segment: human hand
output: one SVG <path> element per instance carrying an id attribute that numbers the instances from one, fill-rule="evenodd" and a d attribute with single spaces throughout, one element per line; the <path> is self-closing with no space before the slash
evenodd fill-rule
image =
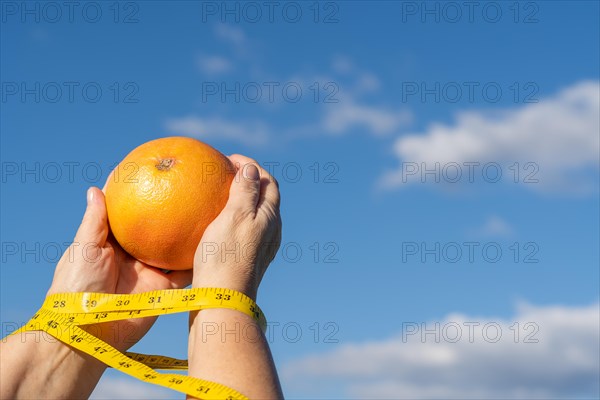
<path id="1" fill-rule="evenodd" d="M 110 235 L 104 196 L 98 188 L 89 188 L 88 193 L 88 203 L 86 211 L 73 243 L 67 249 L 57 264 L 53 281 L 48 294 L 72 292 L 94 292 L 128 294 L 156 290 L 186 287 L 191 281 L 192 271 L 177 271 L 167 274 L 136 260 L 126 253 Z M 93 357 L 55 340 L 39 340 L 26 334 L 20 336 L 12 335 L 0 344 L 0 362 L 3 366 L 0 370 L 0 398 L 88 398 L 107 366 Z M 81 326 L 86 330 L 123 352 L 133 345 L 150 329 L 156 318 L 143 318 Z"/>
<path id="2" fill-rule="evenodd" d="M 268 266 L 275 256 L 279 247 L 281 238 L 280 196 L 277 181 L 252 159 L 241 155 L 233 155 L 229 157 L 236 167 L 237 173 L 231 185 L 228 202 L 220 214 L 206 229 L 195 253 L 193 287 L 221 287 L 233 289 L 244 293 L 255 300 L 258 287 Z"/>
<path id="3" fill-rule="evenodd" d="M 239 155 L 229 157 L 237 168 L 237 173 L 231 185 L 228 202 L 220 214 L 206 229 L 195 254 L 193 287 L 219 287 L 232 289 L 244 293 L 255 300 L 259 284 L 268 266 L 275 256 L 281 240 L 280 198 L 277 182 L 252 159 Z M 257 321 L 245 314 L 226 308 L 214 308 L 190 313 L 190 330 L 188 350 L 189 366 L 189 375 L 221 383 L 245 394 L 248 398 L 283 399 L 283 395 L 268 343 Z"/>
<path id="4" fill-rule="evenodd" d="M 168 274 L 137 260 L 125 252 L 110 233 L 104 196 L 103 192 L 97 188 L 89 188 L 87 195 L 87 208 L 73 243 L 67 249 L 57 264 L 52 284 L 47 294 L 71 292 L 93 292 L 123 294 L 131 294 L 155 290 L 183 288 L 191 283 L 192 271 L 173 271 Z M 156 316 L 96 324 L 82 327 L 119 350 L 125 351 L 142 338 L 155 322 Z"/>

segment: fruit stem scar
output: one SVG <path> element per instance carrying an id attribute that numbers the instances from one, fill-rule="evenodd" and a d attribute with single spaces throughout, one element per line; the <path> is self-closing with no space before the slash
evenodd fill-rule
<path id="1" fill-rule="evenodd" d="M 167 158 L 165 159 L 161 159 L 155 166 L 158 170 L 165 171 L 170 169 L 173 165 L 175 161 L 173 158 Z"/>

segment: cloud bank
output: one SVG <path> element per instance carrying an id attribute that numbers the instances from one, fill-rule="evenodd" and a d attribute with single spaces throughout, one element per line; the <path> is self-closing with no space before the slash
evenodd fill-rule
<path id="1" fill-rule="evenodd" d="M 520 305 L 512 318 L 504 319 L 452 314 L 439 321 L 438 335 L 431 333 L 423 335 L 426 329 L 436 332 L 436 321 L 403 323 L 403 334 L 385 340 L 362 343 L 347 343 L 330 352 L 301 358 L 286 365 L 281 372 L 284 381 L 290 389 L 298 391 L 302 396 L 319 398 L 321 393 L 336 393 L 337 397 L 367 399 L 377 398 L 402 399 L 551 399 L 598 398 L 600 369 L 599 344 L 600 305 L 596 304 L 580 307 Z"/>

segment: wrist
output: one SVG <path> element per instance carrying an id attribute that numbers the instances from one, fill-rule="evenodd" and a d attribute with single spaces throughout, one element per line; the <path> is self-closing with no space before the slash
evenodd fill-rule
<path id="1" fill-rule="evenodd" d="M 10 336 L 2 344 L 2 380 L 8 382 L 15 380 L 14 384 L 8 384 L 11 388 L 8 393 L 6 388 L 2 388 L 3 397 L 13 397 L 34 398 L 41 393 L 47 393 L 50 397 L 60 394 L 56 397 L 84 398 L 90 395 L 106 368 L 104 364 L 88 355 L 80 352 L 61 342 L 44 331 L 32 331 Z"/>
<path id="2" fill-rule="evenodd" d="M 258 321 L 241 311 L 227 308 L 212 308 L 199 311 L 190 312 L 189 321 L 188 356 L 189 364 L 191 369 L 197 363 L 197 348 L 208 343 L 216 344 L 219 346 L 224 344 L 228 341 L 233 341 L 238 343 L 243 340 L 254 343 L 263 335 L 262 330 Z"/>
<path id="3" fill-rule="evenodd" d="M 39 362 L 42 360 L 51 361 L 50 365 L 52 372 L 68 370 L 79 370 L 87 377 L 100 377 L 108 366 L 95 358 L 72 347 L 52 337 L 53 341 L 44 341 L 43 338 L 41 343 L 37 344 L 36 355 Z"/>
<path id="4" fill-rule="evenodd" d="M 204 269 L 199 271 L 195 271 L 191 287 L 196 288 L 211 287 L 231 289 L 243 293 L 255 301 L 257 296 L 257 286 L 253 275 L 249 274 L 237 274 L 225 273 L 221 271 L 212 271 Z"/>

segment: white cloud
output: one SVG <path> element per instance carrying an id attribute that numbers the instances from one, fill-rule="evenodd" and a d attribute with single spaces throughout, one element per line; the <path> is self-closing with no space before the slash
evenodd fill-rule
<path id="1" fill-rule="evenodd" d="M 106 376 L 101 379 L 90 397 L 91 400 L 126 399 L 171 399 L 181 397 L 178 393 L 158 386 L 142 382 L 130 377 L 110 377 Z"/>
<path id="2" fill-rule="evenodd" d="M 490 112 L 462 112 L 457 115 L 455 124 L 450 126 L 437 123 L 431 124 L 425 132 L 401 137 L 395 143 L 395 153 L 402 162 L 414 162 L 432 165 L 436 163 L 491 162 L 521 163 L 532 162 L 539 166 L 539 184 L 526 185 L 531 188 L 546 189 L 569 189 L 581 191 L 588 191 L 597 187 L 595 183 L 591 183 L 588 175 L 597 173 L 599 162 L 600 83 L 595 80 L 579 83 L 565 89 L 553 97 L 542 100 L 538 103 L 526 105 L 520 108 Z M 401 171 L 393 171 L 383 177 L 383 186 L 396 187 L 416 180 L 406 180 Z"/>
<path id="3" fill-rule="evenodd" d="M 260 146 L 266 143 L 269 136 L 269 128 L 266 124 L 256 121 L 230 122 L 217 117 L 213 118 L 205 118 L 194 116 L 187 116 L 185 117 L 168 119 L 165 125 L 167 130 L 173 133 L 188 136 L 200 138 L 222 139 L 235 141 L 252 146 Z"/>
<path id="4" fill-rule="evenodd" d="M 422 398 L 499 399 L 598 398 L 600 389 L 598 378 L 600 374 L 599 345 L 600 304 L 579 307 L 520 305 L 513 317 L 504 319 L 451 314 L 440 321 L 438 343 L 433 332 L 422 338 L 422 327 L 419 320 L 410 325 L 403 324 L 405 336 L 399 335 L 386 340 L 365 343 L 345 344 L 328 353 L 310 356 L 288 363 L 282 370 L 283 383 L 291 390 L 296 390 L 301 397 L 317 396 L 326 391 L 336 397 L 412 399 Z M 424 327 L 435 332 L 435 322 L 429 321 Z M 482 328 L 490 322 L 499 325 L 488 325 L 485 335 Z M 459 330 L 455 326 L 460 327 L 461 336 L 456 340 Z M 497 332 L 502 333 L 496 342 Z M 470 334 L 469 326 L 474 327 Z"/>
<path id="5" fill-rule="evenodd" d="M 197 64 L 201 71 L 205 73 L 210 75 L 230 72 L 233 68 L 232 63 L 227 59 L 223 57 L 219 56 L 199 56 L 197 59 Z"/>

